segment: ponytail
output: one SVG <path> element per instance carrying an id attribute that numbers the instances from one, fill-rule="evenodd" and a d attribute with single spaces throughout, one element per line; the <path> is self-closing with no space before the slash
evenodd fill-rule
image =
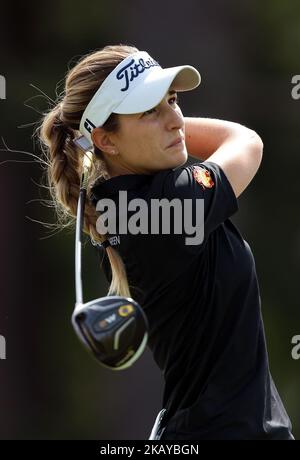
<path id="1" fill-rule="evenodd" d="M 60 100 L 54 108 L 44 115 L 38 133 L 42 150 L 46 157 L 48 186 L 58 218 L 58 225 L 65 227 L 75 222 L 80 188 L 80 179 L 82 174 L 84 153 L 72 142 L 79 134 L 79 123 L 84 109 L 102 82 L 118 63 L 137 49 L 126 45 L 106 46 L 101 50 L 87 56 L 76 65 L 67 75 L 65 93 L 64 98 Z M 108 176 L 103 157 L 98 150 L 94 154 L 89 178 L 84 216 L 83 231 L 95 241 L 101 243 L 106 240 L 106 236 L 98 233 L 96 229 L 96 222 L 99 215 L 89 198 L 90 189 L 95 180 L 101 178 L 105 180 Z M 109 246 L 105 249 L 111 265 L 112 277 L 108 295 L 117 295 L 131 297 L 125 266 L 118 252 L 113 247 Z M 117 115 L 112 114 L 103 127 L 109 131 L 118 129 Z"/>

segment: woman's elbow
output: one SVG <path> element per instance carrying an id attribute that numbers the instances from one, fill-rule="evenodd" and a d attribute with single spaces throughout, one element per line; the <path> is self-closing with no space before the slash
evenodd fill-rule
<path id="1" fill-rule="evenodd" d="M 249 138 L 251 147 L 252 155 L 256 157 L 259 166 L 262 160 L 264 146 L 263 142 L 261 138 L 256 131 L 252 130 L 250 130 L 249 134 Z"/>
<path id="2" fill-rule="evenodd" d="M 257 156 L 257 158 L 261 160 L 263 153 L 263 149 L 264 147 L 262 139 L 257 132 L 250 128 L 248 128 L 240 124 L 236 132 L 236 137 L 240 139 L 246 145 L 251 148 L 251 152 L 253 152 L 253 155 Z"/>

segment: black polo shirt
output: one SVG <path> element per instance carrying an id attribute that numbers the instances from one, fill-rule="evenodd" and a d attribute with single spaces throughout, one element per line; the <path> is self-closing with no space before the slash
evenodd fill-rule
<path id="1" fill-rule="evenodd" d="M 103 183 L 96 183 L 92 190 L 91 198 L 94 205 L 102 198 L 110 198 L 119 207 L 119 191 L 126 191 L 128 200 L 142 197 L 150 205 L 152 198 L 190 200 L 194 213 L 196 208 L 196 199 L 204 199 L 204 238 L 199 245 L 186 245 L 187 233 L 176 234 L 172 226 L 173 234 L 110 234 L 110 240 L 124 261 L 133 298 L 140 303 L 148 318 L 150 331 L 148 343 L 155 361 L 163 373 L 165 382 L 162 406 L 167 409 L 166 428 L 161 439 L 193 440 L 212 439 L 293 439 L 290 421 L 270 375 L 261 308 L 261 302 L 254 259 L 249 245 L 229 218 L 238 211 L 238 203 L 232 188 L 222 169 L 214 162 L 206 161 L 174 169 L 164 170 L 152 175 L 131 174 L 114 177 Z M 108 281 L 112 279 L 107 255 L 102 253 L 103 265 Z"/>

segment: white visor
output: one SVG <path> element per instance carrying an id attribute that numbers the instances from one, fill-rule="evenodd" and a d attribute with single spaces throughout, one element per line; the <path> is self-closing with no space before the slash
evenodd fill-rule
<path id="1" fill-rule="evenodd" d="M 94 128 L 102 126 L 112 113 L 127 114 L 140 113 L 151 109 L 160 103 L 171 86 L 176 91 L 184 91 L 191 90 L 197 87 L 201 81 L 201 77 L 199 73 L 194 67 L 187 65 L 168 68 L 163 69 L 146 51 L 139 51 L 130 55 L 118 64 L 114 70 L 108 75 L 87 106 L 82 116 L 79 129 L 84 138 L 78 144 L 82 146 L 86 149 L 93 145 L 91 137 L 91 133 Z"/>

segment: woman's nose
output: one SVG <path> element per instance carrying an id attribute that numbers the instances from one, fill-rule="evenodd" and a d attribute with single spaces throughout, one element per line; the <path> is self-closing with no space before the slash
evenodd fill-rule
<path id="1" fill-rule="evenodd" d="M 184 118 L 179 108 L 175 109 L 169 105 L 167 110 L 166 117 L 166 125 L 169 130 L 176 129 L 182 129 L 184 125 Z"/>

